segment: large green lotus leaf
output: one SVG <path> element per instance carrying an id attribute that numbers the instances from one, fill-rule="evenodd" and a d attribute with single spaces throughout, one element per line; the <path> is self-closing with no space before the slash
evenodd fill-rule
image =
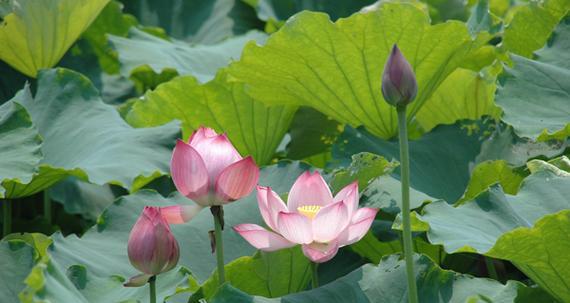
<path id="1" fill-rule="evenodd" d="M 295 112 L 295 108 L 287 106 L 274 106 L 268 107 L 264 104 L 254 100 L 245 93 L 242 84 L 228 82 L 224 70 L 217 75 L 216 79 L 205 84 L 201 84 L 192 76 L 179 77 L 159 86 L 156 90 L 149 92 L 141 99 L 135 102 L 127 115 L 126 120 L 135 127 L 146 127 L 160 125 L 175 119 L 182 120 L 183 138 L 188 138 L 194 130 L 203 125 L 226 132 L 238 150 L 244 155 L 252 155 L 258 164 L 265 164 L 269 162 L 287 130 Z"/>
<path id="2" fill-rule="evenodd" d="M 53 67 L 75 41 L 97 16 L 108 2 L 110 0 L 15 0 L 12 5 L 12 12 L 4 17 L 4 20 L 0 26 L 0 45 L 4 45 L 0 50 L 0 59 L 6 62 L 28 76 L 35 77 L 40 69 Z"/>
<path id="3" fill-rule="evenodd" d="M 123 4 L 114 0 L 108 3 L 102 11 L 81 37 L 87 41 L 87 45 L 91 48 L 87 51 L 93 52 L 97 57 L 102 70 L 110 74 L 115 74 L 119 72 L 119 64 L 116 55 L 108 43 L 108 35 L 124 37 L 128 35 L 129 29 L 133 26 L 137 25 L 137 21 L 133 16 L 122 13 Z"/>
<path id="4" fill-rule="evenodd" d="M 157 2 L 153 0 L 122 0 L 125 6 L 125 12 L 136 16 L 140 23 L 146 26 L 157 26 L 163 28 L 170 36 L 193 43 L 208 44 L 217 43 L 231 36 L 243 34 L 254 28 L 262 28 L 261 22 L 256 18 L 255 11 L 240 0 L 216 0 L 212 1 L 194 0 L 170 0 Z"/>
<path id="5" fill-rule="evenodd" d="M 565 139 L 570 133 L 570 68 L 570 54 L 568 50 L 570 38 L 570 20 L 560 24 L 555 31 L 550 43 L 544 48 L 537 52 L 537 61 L 514 55 L 512 57 L 514 68 L 505 67 L 503 82 L 498 91 L 496 102 L 504 111 L 503 121 L 513 126 L 516 134 L 520 136 L 541 140 L 552 138 Z"/>
<path id="6" fill-rule="evenodd" d="M 544 289 L 561 302 L 568 302 L 570 298 L 570 278 L 568 274 L 570 267 L 570 257 L 567 253 L 570 249 L 570 242 L 568 238 L 570 231 L 570 210 L 564 210 L 555 214 L 548 215 L 537 221 L 533 228 L 519 228 L 505 234 L 499 238 L 496 244 L 487 254 L 492 257 L 509 260 L 519 267 L 523 272 Z"/>
<path id="7" fill-rule="evenodd" d="M 527 57 L 531 57 L 534 51 L 542 47 L 547 41 L 552 32 L 560 21 L 567 13 L 570 9 L 570 0 L 546 0 L 539 2 L 533 2 L 514 8 L 512 13 L 513 17 L 507 25 L 504 31 L 503 38 L 503 47 L 507 50 L 516 54 Z"/>
<path id="8" fill-rule="evenodd" d="M 291 140 L 287 145 L 286 150 L 288 159 L 303 159 L 307 157 L 318 155 L 327 152 L 342 131 L 343 126 L 333 119 L 309 107 L 300 107 L 297 111 L 292 121 L 289 129 L 289 133 Z"/>
<path id="9" fill-rule="evenodd" d="M 93 276 L 102 278 L 117 275 L 124 277 L 130 277 L 138 272 L 130 265 L 127 256 L 127 242 L 130 231 L 145 205 L 154 205 L 163 206 L 175 204 L 192 204 L 190 200 L 177 194 L 166 199 L 154 191 L 142 190 L 132 195 L 123 197 L 119 199 L 104 212 L 99 219 L 97 225 L 93 227 L 80 238 L 73 235 L 64 238 L 60 233 L 53 234 L 54 243 L 49 252 L 52 258 L 65 268 L 75 265 L 84 265 Z M 211 249 L 208 231 L 213 229 L 213 220 L 209 210 L 204 208 L 195 218 L 185 224 L 172 226 L 173 231 L 180 244 L 181 250 L 180 265 L 187 267 L 200 283 L 209 278 L 216 265 L 215 256 L 211 254 Z M 225 262 L 229 262 L 239 257 L 252 255 L 255 249 L 236 233 L 232 231 L 231 227 L 240 223 L 250 223 L 263 224 L 254 192 L 246 198 L 224 206 L 226 230 L 223 232 L 225 249 Z M 288 192 L 295 179 L 309 166 L 296 162 L 291 163 L 282 162 L 262 169 L 259 183 L 266 186 L 270 186 L 279 193 Z"/>
<path id="10" fill-rule="evenodd" d="M 357 13 L 348 18 L 332 23 L 326 13 L 302 12 L 294 16 L 276 33 L 269 38 L 265 46 L 260 46 L 250 43 L 246 45 L 241 60 L 230 66 L 230 73 L 239 81 L 247 84 L 248 93 L 256 99 L 271 104 L 282 104 L 310 106 L 339 121 L 354 126 L 364 125 L 374 135 L 389 139 L 397 133 L 396 111 L 384 101 L 380 90 L 383 68 L 392 45 L 396 42 L 414 68 L 419 86 L 418 97 L 409 107 L 410 120 L 418 112 L 439 86 L 477 46 L 478 42 L 472 41 L 464 23 L 452 21 L 432 26 L 426 13 L 411 3 L 380 3 L 379 9 L 366 13 Z"/>
<path id="11" fill-rule="evenodd" d="M 568 227 L 552 227 L 546 232 L 546 227 L 559 226 L 561 221 L 570 222 L 567 211 L 554 219 L 540 218 L 570 208 L 570 177 L 561 177 L 549 171 L 541 171 L 531 175 L 524 180 L 518 193 L 514 196 L 504 194 L 500 187 L 494 187 L 478 196 L 475 200 L 464 203 L 456 207 L 440 202 L 435 202 L 426 206 L 421 219 L 429 224 L 428 237 L 431 243 L 442 244 L 447 252 L 476 252 L 514 262 L 521 270 L 554 296 L 566 301 L 570 300 L 570 290 L 568 286 L 568 256 L 564 252 L 567 248 Z M 539 247 L 539 240 L 544 241 Z"/>
<path id="12" fill-rule="evenodd" d="M 164 70 L 174 70 L 181 75 L 193 75 L 201 82 L 207 82 L 215 77 L 217 70 L 227 65 L 233 60 L 238 59 L 245 44 L 251 40 L 262 43 L 266 37 L 264 33 L 256 31 L 251 31 L 244 35 L 231 38 L 213 45 L 191 45 L 182 41 L 168 41 L 149 34 L 132 27 L 129 33 L 129 38 L 109 35 L 110 42 L 119 55 L 119 60 L 121 64 L 121 74 L 126 77 L 130 77 L 141 66 L 148 65 L 155 74 L 159 74 Z"/>
<path id="13" fill-rule="evenodd" d="M 37 167 L 42 158 L 41 147 L 42 141 L 38 132 L 33 124 L 29 115 L 25 108 L 19 104 L 10 102 L 0 106 L 0 154 L 3 154 L 0 158 L 0 198 L 5 196 L 5 187 L 7 182 L 11 180 L 16 182 L 27 183 L 31 181 L 33 176 L 37 171 Z"/>
<path id="14" fill-rule="evenodd" d="M 251 5 L 256 9 L 258 17 L 262 20 L 267 21 L 272 19 L 275 20 L 286 20 L 293 15 L 303 10 L 316 11 L 321 11 L 328 14 L 333 20 L 343 17 L 347 17 L 366 6 L 374 3 L 374 0 L 332 0 L 328 1 L 310 0 L 243 0 Z"/>
<path id="15" fill-rule="evenodd" d="M 509 166 L 518 167 L 524 166 L 529 159 L 540 157 L 552 158 L 563 153 L 568 145 L 568 141 L 559 140 L 535 141 L 528 138 L 521 138 L 516 135 L 511 127 L 503 127 L 503 124 L 497 124 L 497 128 L 482 144 L 480 154 L 476 157 L 475 162 L 478 163 L 491 160 L 504 160 Z"/>
<path id="16" fill-rule="evenodd" d="M 496 88 L 494 77 L 486 76 L 480 73 L 465 69 L 457 69 L 445 80 L 433 94 L 428 102 L 428 106 L 423 106 L 416 116 L 417 121 L 425 131 L 429 131 L 434 127 L 440 124 L 451 124 L 459 120 L 465 119 L 476 120 L 484 116 L 499 117 L 501 112 L 499 108 L 494 104 L 494 96 Z"/>
<path id="17" fill-rule="evenodd" d="M 351 155 L 351 162 L 349 166 L 343 168 L 337 169 L 333 172 L 333 177 L 331 181 L 331 187 L 335 192 L 339 192 L 343 188 L 353 182 L 358 181 L 360 190 L 363 190 L 369 186 L 372 181 L 378 177 L 390 173 L 399 164 L 393 161 L 391 162 L 380 156 L 366 152 L 355 154 Z"/>
<path id="18" fill-rule="evenodd" d="M 387 213 L 396 214 L 400 212 L 401 206 L 401 182 L 397 179 L 389 175 L 383 175 L 372 181 L 361 193 L 361 205 L 365 206 L 378 208 Z M 410 205 L 411 209 L 417 208 L 427 202 L 435 201 L 436 199 L 420 191 L 413 187 L 410 187 Z"/>
<path id="19" fill-rule="evenodd" d="M 404 262 L 396 255 L 385 257 L 378 266 L 372 265 L 366 265 L 335 281 L 316 289 L 288 295 L 281 298 L 271 299 L 248 295 L 228 285 L 221 288 L 211 302 L 216 303 L 243 302 L 268 303 L 280 302 L 295 303 L 307 302 L 338 303 L 350 302 L 359 303 L 394 302 L 407 302 L 406 275 Z M 427 257 L 422 255 L 414 255 L 414 267 L 418 289 L 418 294 L 423 302 L 437 303 L 490 302 L 512 302 L 522 299 L 518 292 L 523 293 L 527 288 L 519 282 L 510 281 L 505 285 L 493 280 L 482 278 L 478 278 L 441 269 Z"/>
<path id="20" fill-rule="evenodd" d="M 134 129 L 125 122 L 114 108 L 102 102 L 97 92 L 88 79 L 77 73 L 65 69 L 41 70 L 38 79 L 38 88 L 34 97 L 27 88 L 14 97 L 13 102 L 20 103 L 26 108 L 44 140 L 41 149 L 44 156 L 40 164 L 40 169 L 31 183 L 9 182 L 7 197 L 18 197 L 30 195 L 46 188 L 67 176 L 72 175 L 99 185 L 110 183 L 116 184 L 131 190 L 136 190 L 153 179 L 168 172 L 168 165 L 174 143 L 180 131 L 175 123 L 156 128 Z"/>
<path id="21" fill-rule="evenodd" d="M 307 286 L 311 278 L 310 262 L 303 254 L 300 246 L 269 253 L 265 252 L 259 251 L 252 257 L 247 256 L 239 258 L 226 265 L 226 281 L 233 286 L 249 294 L 267 297 L 279 297 L 304 290 Z M 201 291 L 192 296 L 197 299 L 204 298 L 207 300 L 213 296 L 218 287 L 218 277 L 216 271 L 203 285 Z"/>
<path id="22" fill-rule="evenodd" d="M 449 202 L 454 202 L 461 197 L 469 181 L 470 171 L 469 163 L 474 160 L 480 149 L 479 134 L 470 132 L 468 128 L 462 126 L 464 121 L 451 125 L 440 125 L 419 139 L 410 142 L 410 154 L 411 186 L 416 190 L 438 199 L 443 199 Z M 350 155 L 361 152 L 370 152 L 382 156 L 387 159 L 399 159 L 399 146 L 397 141 L 387 141 L 376 137 L 364 130 L 346 127 L 344 132 L 333 149 L 333 158 L 340 160 L 349 159 Z M 399 172 L 397 168 L 393 176 L 399 179 Z"/>
<path id="23" fill-rule="evenodd" d="M 480 194 L 475 200 L 466 202 L 455 207 L 441 201 L 436 201 L 426 206 L 420 219 L 428 223 L 430 227 L 428 234 L 430 242 L 443 245 L 447 252 L 474 251 L 484 253 L 490 250 L 501 235 L 519 227 L 530 227 L 541 217 L 570 207 L 570 177 L 557 177 L 554 173 L 547 171 L 543 171 L 530 175 L 523 182 L 516 196 L 505 194 L 500 187 L 495 186 Z"/>
<path id="24" fill-rule="evenodd" d="M 33 268 L 32 272 L 26 279 L 26 288 L 20 293 L 20 299 L 22 303 L 49 302 L 104 303 L 113 302 L 149 302 L 149 293 L 148 286 L 135 288 L 122 286 L 125 281 L 124 277 L 115 276 L 104 278 L 92 277 L 85 267 L 78 265 L 64 268 L 57 262 L 49 259 L 39 263 Z M 157 302 L 164 302 L 166 298 L 174 294 L 178 288 L 187 288 L 188 272 L 183 267 L 158 276 L 156 285 L 157 289 Z"/>
<path id="25" fill-rule="evenodd" d="M 98 185 L 85 182 L 75 177 L 68 177 L 50 188 L 48 190 L 50 198 L 55 201 L 60 202 L 64 207 L 66 213 L 73 214 L 79 214 L 86 218 L 94 221 L 102 213 L 104 209 L 112 203 L 116 198 L 112 190 L 110 185 Z"/>
<path id="26" fill-rule="evenodd" d="M 34 264 L 34 249 L 23 241 L 19 240 L 5 240 L 0 242 L 0 264 L 2 271 L 0 274 L 0 282 L 2 286 L 0 289 L 0 295 L 3 303 L 19 303 L 18 295 L 25 287 L 24 281 L 28 275 L 30 270 Z"/>
<path id="27" fill-rule="evenodd" d="M 517 193 L 519 187 L 525 176 L 524 172 L 517 171 L 508 165 L 506 161 L 502 160 L 496 160 L 494 161 L 487 161 L 480 163 L 474 167 L 466 190 L 461 200 L 462 201 L 472 200 L 473 199 L 486 190 L 492 185 L 498 183 L 501 185 L 504 192 L 513 195 Z"/>

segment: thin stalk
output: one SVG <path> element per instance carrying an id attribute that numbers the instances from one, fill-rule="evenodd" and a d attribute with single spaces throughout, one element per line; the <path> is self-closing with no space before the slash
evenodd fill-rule
<path id="1" fill-rule="evenodd" d="M 490 278 L 491 278 L 498 281 L 499 280 L 498 275 L 498 274 L 495 267 L 494 262 L 492 259 L 484 257 L 486 266 L 487 272 Z"/>
<path id="2" fill-rule="evenodd" d="M 404 249 L 404 254 L 406 266 L 408 290 L 408 298 L 410 303 L 417 303 L 418 301 L 416 282 L 413 266 L 413 247 L 410 218 L 410 195 L 409 186 L 410 182 L 409 161 L 408 139 L 406 115 L 406 106 L 401 107 L 397 107 L 399 132 L 400 157 L 401 167 L 401 180 L 402 202 L 403 239 Z"/>
<path id="3" fill-rule="evenodd" d="M 47 190 L 44 190 L 43 194 L 43 198 L 44 216 L 50 226 L 52 223 L 52 202 L 50 198 Z"/>
<path id="4" fill-rule="evenodd" d="M 3 211 L 3 237 L 4 237 L 11 233 L 12 217 L 12 207 L 11 203 L 12 202 L 7 199 L 3 200 L 1 200 Z"/>
<path id="5" fill-rule="evenodd" d="M 312 279 L 312 288 L 314 289 L 319 287 L 318 272 L 318 263 L 312 262 L 311 261 Z"/>
<path id="6" fill-rule="evenodd" d="M 156 303 L 156 276 L 152 276 L 148 281 L 150 290 L 150 303 Z"/>
<path id="7" fill-rule="evenodd" d="M 214 218 L 215 230 L 215 248 L 217 260 L 217 267 L 219 282 L 220 287 L 225 281 L 224 259 L 223 254 L 223 250 L 222 227 L 222 220 L 221 216 L 223 216 L 222 206 L 213 206 L 216 207 L 220 207 L 219 211 L 212 212 Z"/>

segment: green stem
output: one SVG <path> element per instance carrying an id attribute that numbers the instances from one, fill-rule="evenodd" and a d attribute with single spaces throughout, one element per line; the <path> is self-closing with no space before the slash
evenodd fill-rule
<path id="1" fill-rule="evenodd" d="M 44 190 L 43 194 L 43 198 L 44 216 L 50 226 L 52 223 L 52 202 L 50 198 L 47 190 Z"/>
<path id="2" fill-rule="evenodd" d="M 148 281 L 150 290 L 150 303 L 156 303 L 156 276 L 152 276 Z"/>
<path id="3" fill-rule="evenodd" d="M 223 213 L 222 206 L 214 206 L 211 208 L 219 207 L 219 211 L 211 212 L 213 213 L 215 228 L 215 243 L 217 262 L 217 268 L 219 280 L 220 287 L 225 281 L 224 261 L 223 252 L 222 226 L 222 219 Z"/>
<path id="4" fill-rule="evenodd" d="M 401 169 L 402 210 L 403 232 L 404 255 L 405 259 L 407 276 L 408 290 L 408 298 L 410 303 L 417 303 L 418 301 L 416 282 L 413 266 L 413 249 L 410 216 L 410 193 L 409 188 L 410 178 L 408 141 L 406 111 L 406 106 L 397 107 L 399 132 L 400 155 Z"/>
<path id="5" fill-rule="evenodd" d="M 7 199 L 1 201 L 3 209 L 3 237 L 4 237 L 11 233 L 12 217 L 12 207 L 11 202 Z"/>
<path id="6" fill-rule="evenodd" d="M 498 274 L 495 267 L 494 262 L 492 259 L 484 257 L 486 266 L 487 272 L 490 278 L 491 278 L 498 281 L 499 280 L 498 275 Z"/>
<path id="7" fill-rule="evenodd" d="M 312 279 L 312 288 L 314 289 L 319 287 L 318 272 L 318 263 L 312 262 L 311 261 Z"/>

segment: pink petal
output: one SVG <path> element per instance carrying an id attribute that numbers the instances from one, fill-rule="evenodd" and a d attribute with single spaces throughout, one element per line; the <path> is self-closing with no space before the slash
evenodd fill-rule
<path id="1" fill-rule="evenodd" d="M 342 201 L 347 205 L 349 213 L 348 214 L 350 218 L 354 212 L 358 209 L 359 202 L 358 181 L 354 181 L 354 182 L 346 186 L 337 193 L 333 200 L 333 203 L 337 202 Z"/>
<path id="2" fill-rule="evenodd" d="M 359 208 L 355 213 L 352 219 L 351 223 L 341 234 L 338 239 L 339 239 L 340 246 L 350 245 L 351 244 L 359 241 L 366 233 L 369 229 L 376 216 L 378 209 L 372 208 Z"/>
<path id="3" fill-rule="evenodd" d="M 348 215 L 348 210 L 346 204 L 342 201 L 341 201 L 334 204 L 332 204 L 320 209 L 312 222 L 313 240 L 314 241 L 322 243 L 327 243 L 337 238 L 341 232 L 345 229 L 350 222 L 350 218 Z"/>
<path id="4" fill-rule="evenodd" d="M 255 224 L 241 224 L 232 228 L 253 246 L 260 250 L 267 251 L 274 251 L 295 246 L 297 244 L 290 242 L 281 236 L 275 233 L 266 230 L 262 227 Z"/>
<path id="5" fill-rule="evenodd" d="M 211 184 L 215 184 L 215 180 L 224 169 L 230 165 L 242 159 L 240 155 L 229 140 L 225 134 L 209 137 L 206 130 L 202 132 L 205 133 L 201 135 L 197 133 L 193 136 L 190 145 L 199 153 L 203 160 L 207 169 Z"/>
<path id="6" fill-rule="evenodd" d="M 334 257 L 338 253 L 339 246 L 338 242 L 335 241 L 327 244 L 317 243 L 313 243 L 306 245 L 302 245 L 302 249 L 305 256 L 313 262 L 318 263 L 323 263 L 328 261 Z"/>
<path id="7" fill-rule="evenodd" d="M 153 275 L 145 274 L 139 274 L 129 278 L 129 279 L 125 284 L 124 282 L 123 286 L 128 287 L 140 287 L 145 285 L 152 276 Z"/>
<path id="8" fill-rule="evenodd" d="M 202 205 L 208 205 L 207 199 L 209 188 L 209 179 L 207 170 L 204 162 L 198 152 L 189 145 L 180 140 L 178 140 L 174 149 L 171 161 L 171 175 L 174 183 L 178 191 L 183 195 Z"/>
<path id="9" fill-rule="evenodd" d="M 290 211 L 297 211 L 297 208 L 304 205 L 312 205 L 325 206 L 332 203 L 332 194 L 327 184 L 321 176 L 319 172 L 315 172 L 312 174 L 307 171 L 300 176 L 293 185 L 289 193 L 287 205 Z"/>
<path id="10" fill-rule="evenodd" d="M 203 209 L 203 206 L 196 204 L 191 205 L 177 205 L 165 207 L 161 207 L 161 212 L 164 219 L 170 224 L 180 224 L 185 223 L 191 220 L 199 211 Z"/>
<path id="11" fill-rule="evenodd" d="M 218 135 L 215 130 L 212 129 L 207 127 L 201 126 L 192 134 L 188 141 L 189 145 L 195 144 L 199 141 L 201 141 L 205 139 L 214 137 L 218 136 Z"/>
<path id="12" fill-rule="evenodd" d="M 306 217 L 298 213 L 293 213 L 279 212 L 277 222 L 278 231 L 283 237 L 292 242 L 300 244 L 307 244 L 312 242 L 312 232 L 311 221 Z"/>
<path id="13" fill-rule="evenodd" d="M 170 270 L 177 264 L 179 257 L 179 245 L 171 232 L 170 227 L 162 215 L 160 207 L 154 207 L 146 206 L 141 215 L 133 227 L 129 236 L 127 247 L 128 256 L 132 265 L 143 273 L 154 275 Z"/>
<path id="14" fill-rule="evenodd" d="M 216 179 L 215 190 L 217 199 L 222 202 L 234 201 L 250 194 L 257 183 L 259 176 L 259 169 L 252 158 L 250 156 L 232 164 L 224 169 Z"/>
<path id="15" fill-rule="evenodd" d="M 269 227 L 273 230 L 277 230 L 277 216 L 280 211 L 287 212 L 287 207 L 280 197 L 269 187 L 257 186 L 258 193 L 257 198 L 260 211 L 264 220 Z"/>

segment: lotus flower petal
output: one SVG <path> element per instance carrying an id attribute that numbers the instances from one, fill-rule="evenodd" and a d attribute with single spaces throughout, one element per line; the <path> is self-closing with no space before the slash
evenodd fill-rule
<path id="1" fill-rule="evenodd" d="M 321 176 L 319 172 L 315 172 L 312 174 L 307 171 L 300 176 L 293 185 L 289 194 L 287 203 L 289 211 L 297 211 L 297 208 L 304 205 L 310 205 L 325 206 L 332 203 L 332 194 L 326 182 Z"/>
<path id="2" fill-rule="evenodd" d="M 173 181 L 178 191 L 185 196 L 204 206 L 208 205 L 209 178 L 205 163 L 199 154 L 194 148 L 180 140 L 178 140 L 171 159 L 171 173 Z"/>
<path id="3" fill-rule="evenodd" d="M 215 133 L 214 131 L 201 128 L 191 137 L 190 144 L 201 156 L 206 166 L 211 184 L 215 184 L 215 180 L 224 169 L 230 165 L 242 159 L 240 155 L 229 140 L 225 134 L 213 136 L 209 136 Z"/>
<path id="4" fill-rule="evenodd" d="M 354 212 L 358 209 L 359 201 L 358 180 L 342 188 L 333 199 L 333 203 L 337 202 L 342 201 L 346 204 L 349 212 L 348 215 L 350 218 Z"/>
<path id="5" fill-rule="evenodd" d="M 233 229 L 245 239 L 253 246 L 260 250 L 267 251 L 274 251 L 282 249 L 291 247 L 297 245 L 297 244 L 289 241 L 277 234 L 266 230 L 262 227 L 255 224 L 241 224 L 234 227 Z"/>
<path id="6" fill-rule="evenodd" d="M 313 241 L 312 236 L 312 232 L 311 221 L 306 217 L 298 213 L 294 213 L 280 212 L 277 219 L 278 231 L 283 237 L 292 242 L 300 244 L 308 244 Z"/>
<path id="7" fill-rule="evenodd" d="M 197 213 L 203 209 L 203 206 L 195 204 L 191 205 L 177 205 L 165 207 L 161 207 L 161 212 L 164 219 L 170 224 L 180 224 L 185 223 L 191 220 Z"/>
<path id="8" fill-rule="evenodd" d="M 349 245 L 358 241 L 363 237 L 369 229 L 376 216 L 378 209 L 372 208 L 359 208 L 355 213 L 352 219 L 351 223 L 343 232 L 338 239 L 341 246 Z"/>
<path id="9" fill-rule="evenodd" d="M 129 279 L 126 283 L 122 284 L 126 287 L 140 287 L 145 285 L 152 276 L 153 275 L 145 274 L 139 274 L 129 278 Z"/>
<path id="10" fill-rule="evenodd" d="M 320 209 L 320 210 L 312 221 L 313 240 L 322 243 L 327 243 L 337 238 L 340 233 L 345 229 L 350 222 L 350 218 L 348 215 L 348 210 L 346 204 L 342 201 L 341 201 L 334 204 L 332 204 Z"/>
<path id="11" fill-rule="evenodd" d="M 267 225 L 273 230 L 277 230 L 277 217 L 280 212 L 287 212 L 287 208 L 285 204 L 279 196 L 269 187 L 258 186 L 257 189 L 258 193 L 257 196 L 259 208 L 263 218 Z"/>
<path id="12" fill-rule="evenodd" d="M 224 168 L 217 178 L 215 184 L 216 200 L 219 202 L 234 201 L 250 194 L 257 183 L 259 176 L 259 169 L 251 157 L 247 157 Z"/>
<path id="13" fill-rule="evenodd" d="M 339 246 L 338 242 L 335 241 L 327 244 L 316 243 L 312 243 L 307 245 L 303 245 L 302 248 L 304 255 L 308 258 L 313 262 L 318 263 L 323 263 L 328 261 L 334 257 L 338 253 Z"/>
<path id="14" fill-rule="evenodd" d="M 197 144 L 197 143 L 206 139 L 213 138 L 218 136 L 218 133 L 214 130 L 213 129 L 201 126 L 194 132 L 193 133 L 189 139 L 188 142 L 190 145 Z"/>

